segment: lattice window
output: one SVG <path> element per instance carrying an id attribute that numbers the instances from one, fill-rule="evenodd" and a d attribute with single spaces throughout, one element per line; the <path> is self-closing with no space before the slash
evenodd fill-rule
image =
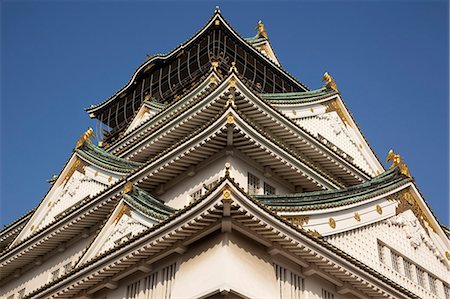
<path id="1" fill-rule="evenodd" d="M 399 272 L 399 260 L 400 256 L 396 253 L 397 252 L 391 251 L 391 257 L 392 265 L 393 269 L 397 272 Z"/>
<path id="2" fill-rule="evenodd" d="M 248 192 L 250 195 L 257 194 L 259 193 L 260 185 L 260 179 L 256 176 L 250 173 L 248 173 Z"/>
<path id="3" fill-rule="evenodd" d="M 444 285 L 444 289 L 445 299 L 450 299 L 450 287 L 446 285 Z"/>
<path id="4" fill-rule="evenodd" d="M 430 275 L 428 275 L 429 280 L 429 284 L 431 293 L 435 294 L 436 296 L 437 292 L 437 288 L 436 286 L 437 282 L 437 279 L 434 277 Z"/>
<path id="5" fill-rule="evenodd" d="M 21 289 L 18 293 L 18 299 L 21 299 L 25 297 L 25 288 Z"/>
<path id="6" fill-rule="evenodd" d="M 264 183 L 264 194 L 267 195 L 273 195 L 277 192 L 276 191 L 275 187 L 274 187 L 269 184 L 265 182 Z"/>
<path id="7" fill-rule="evenodd" d="M 157 290 L 158 278 L 158 272 L 155 272 L 146 277 L 144 281 L 144 286 L 145 284 L 144 290 L 144 294 L 146 299 L 157 299 L 156 288 Z"/>
<path id="8" fill-rule="evenodd" d="M 276 277 L 279 288 L 280 299 L 298 299 L 302 298 L 302 294 L 304 289 L 304 281 L 302 277 L 295 273 L 279 265 L 275 264 Z"/>
<path id="9" fill-rule="evenodd" d="M 379 259 L 381 263 L 385 263 L 384 250 L 385 246 L 382 243 L 378 242 L 377 247 L 378 245 L 377 249 L 378 247 L 378 253 Z"/>
<path id="10" fill-rule="evenodd" d="M 162 282 L 163 295 L 162 298 L 167 299 L 171 298 L 171 294 L 175 273 L 176 269 L 176 265 L 175 263 L 163 268 L 162 273 L 163 284 Z"/>
<path id="11" fill-rule="evenodd" d="M 52 281 L 56 280 L 59 276 L 60 272 L 60 269 L 56 269 L 52 272 L 51 273 L 51 281 Z"/>
<path id="12" fill-rule="evenodd" d="M 140 286 L 140 280 L 137 281 L 127 286 L 126 297 L 126 299 L 135 299 L 139 298 Z"/>
<path id="13" fill-rule="evenodd" d="M 210 184 L 205 184 L 204 187 L 206 191 L 209 191 L 211 189 L 217 184 L 219 180 L 215 180 L 209 183 Z"/>
<path id="14" fill-rule="evenodd" d="M 322 297 L 320 298 L 325 299 L 334 299 L 335 297 L 333 293 L 327 290 L 323 289 L 322 290 Z"/>
<path id="15" fill-rule="evenodd" d="M 412 280 L 412 263 L 408 260 L 404 258 L 403 261 L 403 263 L 405 275 L 408 279 Z"/>
<path id="16" fill-rule="evenodd" d="M 143 298 L 148 299 L 167 299 L 171 298 L 171 294 L 176 270 L 176 262 L 166 267 L 147 276 L 144 280 Z"/>
<path id="17" fill-rule="evenodd" d="M 200 189 L 194 192 L 190 195 L 193 200 L 199 199 L 202 195 L 202 189 Z"/>
<path id="18" fill-rule="evenodd" d="M 422 269 L 418 267 L 416 267 L 417 279 L 418 284 L 423 287 L 424 287 L 424 281 L 425 271 Z"/>
<path id="19" fill-rule="evenodd" d="M 66 264 L 63 266 L 63 274 L 65 274 L 69 273 L 72 268 L 72 263 L 70 262 Z"/>

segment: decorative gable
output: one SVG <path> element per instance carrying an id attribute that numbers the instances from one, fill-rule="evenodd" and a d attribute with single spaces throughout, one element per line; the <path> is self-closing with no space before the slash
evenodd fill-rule
<path id="1" fill-rule="evenodd" d="M 327 241 L 399 284 L 406 287 L 423 298 L 432 298 L 431 280 L 436 279 L 435 284 L 450 283 L 448 275 L 448 264 L 443 255 L 438 249 L 437 241 L 433 239 L 434 232 L 427 232 L 422 226 L 413 211 L 408 209 L 385 220 L 352 230 L 327 237 Z M 423 280 L 417 280 L 419 275 Z"/>
<path id="2" fill-rule="evenodd" d="M 145 101 L 139 110 L 134 118 L 131 122 L 129 126 L 125 131 L 125 135 L 129 133 L 139 127 L 144 123 L 147 121 L 157 113 L 163 109 L 164 105 L 152 100 L 147 100 L 149 101 Z"/>
<path id="3" fill-rule="evenodd" d="M 73 154 L 58 177 L 53 183 L 50 189 L 24 228 L 12 244 L 12 246 L 37 231 L 42 229 L 62 217 L 72 209 L 77 207 L 80 203 L 93 197 L 110 185 L 117 181 L 120 177 L 118 174 L 106 171 L 81 159 L 77 154 Z"/>
<path id="4" fill-rule="evenodd" d="M 369 173 L 374 174 L 367 159 L 363 153 L 362 146 L 357 137 L 353 128 L 346 121 L 346 119 L 342 119 L 336 111 L 323 111 L 325 112 L 315 115 L 297 119 L 298 124 L 314 135 L 318 139 L 323 143 L 341 153 L 349 160 L 364 170 Z"/>
<path id="5" fill-rule="evenodd" d="M 79 262 L 81 264 L 104 253 L 113 248 L 122 244 L 146 229 L 154 225 L 157 221 L 151 219 L 140 212 L 123 199 L 117 206 L 100 231 L 90 247 L 87 250 Z"/>

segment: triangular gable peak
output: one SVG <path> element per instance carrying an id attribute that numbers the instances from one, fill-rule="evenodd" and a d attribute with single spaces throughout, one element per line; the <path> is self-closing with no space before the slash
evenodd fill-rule
<path id="1" fill-rule="evenodd" d="M 421 225 L 420 215 L 409 209 L 404 210 L 397 206 L 397 213 L 393 214 L 383 208 L 383 213 L 386 212 L 392 215 L 384 220 L 326 237 L 326 240 L 340 249 L 392 279 L 396 283 L 404 285 L 422 298 L 434 298 L 433 289 L 443 289 L 442 284 L 450 284 L 448 273 L 450 266 L 449 261 L 445 255 L 449 247 L 449 241 L 442 239 L 428 227 Z M 409 286 L 405 282 L 410 280 L 418 282 Z"/>
<path id="2" fill-rule="evenodd" d="M 197 130 L 211 119 L 216 117 L 218 112 L 223 110 L 230 96 L 235 95 L 235 109 L 242 116 L 249 117 L 252 123 L 257 124 L 263 121 L 265 126 L 269 126 L 270 134 L 264 133 L 264 135 L 270 135 L 276 139 L 280 137 L 277 132 L 271 132 L 276 130 L 280 131 L 284 138 L 289 134 L 290 141 L 286 140 L 285 146 L 291 146 L 301 157 L 304 153 L 303 148 L 311 152 L 311 140 L 315 146 L 316 151 L 321 154 L 321 159 L 317 160 L 317 155 L 313 161 L 318 163 L 316 167 L 323 168 L 322 163 L 328 164 L 330 157 L 341 163 L 343 167 L 331 169 L 333 176 L 343 178 L 348 186 L 366 180 L 369 176 L 334 153 L 324 145 L 319 142 L 269 105 L 257 97 L 241 80 L 237 75 L 231 74 L 205 96 L 200 95 L 193 99 L 189 96 L 182 99 L 173 106 L 168 107 L 139 129 L 124 140 L 120 148 L 116 147 L 112 148 L 115 153 L 127 158 L 139 161 L 146 161 L 171 145 L 180 141 L 179 136 Z M 298 137 L 298 141 L 291 141 L 294 136 Z M 250 109 L 249 103 L 255 107 Z M 145 131 L 152 133 L 144 135 Z M 118 153 L 117 149 L 124 149 Z"/>
<path id="3" fill-rule="evenodd" d="M 143 231 L 151 227 L 155 224 L 166 219 L 170 215 L 176 211 L 165 205 L 137 187 L 132 187 L 131 183 L 125 186 L 123 197 L 119 202 L 114 210 L 106 221 L 102 228 L 94 239 L 92 243 L 81 258 L 78 264 L 82 264 L 114 248 L 131 239 Z"/>
<path id="4" fill-rule="evenodd" d="M 229 234 L 238 234 L 259 243 L 275 259 L 280 256 L 288 259 L 299 266 L 299 270 L 304 276 L 318 275 L 337 286 L 341 295 L 356 294 L 360 297 L 420 298 L 384 276 L 347 255 L 330 244 L 291 225 L 252 199 L 228 176 L 233 175 L 226 170 L 226 177 L 221 179 L 208 193 L 185 208 L 176 213 L 165 221 L 150 228 L 128 241 L 116 247 L 107 254 L 100 255 L 93 260 L 79 265 L 68 275 L 30 294 L 32 296 L 50 297 L 55 294 L 55 298 L 80 296 L 82 290 L 100 290 L 116 279 L 123 278 L 123 264 L 127 265 L 130 274 L 141 269 L 148 272 L 152 264 L 172 253 L 185 253 L 189 245 L 219 230 Z M 221 273 L 232 289 L 237 277 L 226 269 L 211 269 L 210 273 Z M 218 287 L 202 283 L 197 290 L 197 297 Z M 173 294 L 182 291 L 174 288 Z"/>
<path id="5" fill-rule="evenodd" d="M 282 195 L 261 195 L 257 197 L 260 202 L 302 228 L 313 230 L 323 236 L 327 236 L 352 230 L 385 220 L 406 210 L 412 210 L 422 226 L 429 234 L 439 239 L 442 256 L 445 256 L 445 249 L 449 241 L 437 220 L 416 188 L 412 178 L 400 174 L 399 170 L 394 168 L 373 179 L 362 184 L 339 190 L 333 190 Z"/>
<path id="6" fill-rule="evenodd" d="M 112 185 L 136 168 L 141 164 L 124 160 L 111 155 L 89 142 L 85 142 L 84 144 L 74 150 L 74 152 L 32 215 L 27 223 L 11 245 L 12 246 L 31 235 L 45 228 L 61 218 L 70 210 L 76 208 L 86 200 L 92 198 L 106 188 Z"/>
<path id="7" fill-rule="evenodd" d="M 258 31 L 258 33 L 253 37 L 244 39 L 266 56 L 273 62 L 277 65 L 280 66 L 280 64 L 271 44 L 269 40 L 265 31 L 264 26 L 260 20 L 257 27 Z M 263 29 L 258 29 L 261 25 Z M 260 30 L 264 30 L 260 32 L 259 33 Z"/>
<path id="8" fill-rule="evenodd" d="M 149 102 L 144 103 L 133 121 L 123 137 L 116 142 L 110 145 L 107 150 L 113 154 L 118 155 L 123 157 L 122 152 L 129 147 L 132 143 L 146 135 L 148 131 L 152 131 L 156 126 L 166 123 L 175 118 L 197 100 L 205 95 L 210 93 L 222 80 L 222 78 L 212 67 L 210 73 L 190 91 L 170 104 L 166 106 L 153 101 L 151 103 L 155 108 L 153 109 L 154 113 L 146 112 L 150 109 L 146 107 L 150 106 Z"/>
<path id="9" fill-rule="evenodd" d="M 261 94 L 266 99 L 275 107 L 288 117 L 296 121 L 302 127 L 309 132 L 317 139 L 321 142 L 337 150 L 346 154 L 349 159 L 373 177 L 381 173 L 385 170 L 371 148 L 345 104 L 339 93 L 325 88 L 321 89 L 302 93 Z"/>
<path id="10" fill-rule="evenodd" d="M 135 117 L 131 122 L 128 128 L 125 130 L 124 135 L 126 135 L 140 126 L 151 118 L 163 109 L 164 109 L 164 105 L 155 101 L 154 99 L 150 99 L 150 100 L 144 102 L 141 107 L 138 111 Z"/>
<path id="11" fill-rule="evenodd" d="M 242 38 L 224 19 L 217 10 L 214 15 L 206 25 L 191 39 L 166 55 L 157 55 L 151 58 L 136 70 L 128 84 L 107 100 L 100 104 L 86 109 L 92 115 L 113 130 L 105 138 L 108 143 L 117 139 L 119 133 L 124 131 L 147 95 L 153 97 L 160 103 L 170 103 L 178 96 L 190 88 L 191 84 L 206 74 L 212 65 L 216 65 L 223 73 L 227 73 L 232 61 L 236 62 L 236 67 L 256 86 L 265 86 L 262 92 L 301 92 L 309 89 L 296 80 L 260 51 Z"/>
<path id="12" fill-rule="evenodd" d="M 263 164 L 272 164 L 273 173 L 283 172 L 283 177 L 297 184 L 302 184 L 307 190 L 334 189 L 342 186 L 334 179 L 305 161 L 286 148 L 281 146 L 268 136 L 264 136 L 262 132 L 253 127 L 235 111 L 233 107 L 229 106 L 218 114 L 206 124 L 190 134 L 147 162 L 147 166 L 132 174 L 128 179 L 137 180 L 148 190 L 152 190 L 173 180 L 180 175 L 186 175 L 191 167 L 195 167 L 200 163 L 209 159 L 215 154 L 224 154 L 231 138 L 237 142 L 232 144 L 239 151 L 242 147 L 243 152 L 250 151 L 254 154 L 257 154 L 256 148 L 260 150 L 265 156 L 257 155 Z M 228 139 L 228 132 L 233 133 Z"/>

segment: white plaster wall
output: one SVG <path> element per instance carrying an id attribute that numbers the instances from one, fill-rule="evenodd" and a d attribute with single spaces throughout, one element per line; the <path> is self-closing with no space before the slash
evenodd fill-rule
<path id="1" fill-rule="evenodd" d="M 231 164 L 230 173 L 231 177 L 243 187 L 247 192 L 247 183 L 248 171 L 260 178 L 260 194 L 263 194 L 263 186 L 265 181 L 276 188 L 276 194 L 283 194 L 293 192 L 285 182 L 275 177 L 268 178 L 264 177 L 263 167 L 258 165 L 253 165 L 254 163 L 248 162 L 234 155 L 235 156 L 224 156 L 215 160 L 208 165 L 196 171 L 195 175 L 191 177 L 185 176 L 185 178 L 166 190 L 165 193 L 157 197 L 163 200 L 170 206 L 178 209 L 190 203 L 192 199 L 190 195 L 203 187 L 203 184 L 208 184 L 216 180 L 225 175 L 225 163 L 228 162 Z M 203 195 L 206 192 L 203 188 Z"/>
<path id="2" fill-rule="evenodd" d="M 391 257 L 385 254 L 386 264 L 381 263 L 379 259 L 377 243 L 379 239 L 380 241 L 421 267 L 449 285 L 450 281 L 450 273 L 447 268 L 433 253 L 423 241 L 416 249 L 411 245 L 411 241 L 407 234 L 407 229 L 395 226 L 389 226 L 386 221 L 381 221 L 369 225 L 352 230 L 327 237 L 329 242 L 396 282 L 415 293 L 424 298 L 438 298 L 429 292 L 428 281 L 425 282 L 426 289 L 419 286 L 416 282 L 416 275 L 413 271 L 413 280 L 408 279 L 404 274 L 403 264 L 400 264 L 400 273 L 393 270 L 391 263 Z M 438 295 L 443 296 L 442 284 L 438 283 Z M 411 211 L 407 211 L 404 213 L 411 213 Z"/>
<path id="3" fill-rule="evenodd" d="M 62 252 L 58 252 L 55 250 L 53 256 L 43 259 L 43 263 L 38 266 L 31 265 L 24 269 L 21 276 L 19 278 L 15 278 L 4 285 L 0 286 L 0 298 L 6 298 L 13 293 L 17 296 L 17 292 L 25 287 L 26 290 L 25 295 L 51 281 L 51 272 L 57 269 L 60 269 L 60 274 L 64 273 L 62 267 L 71 261 L 73 266 L 78 261 L 84 250 L 92 241 L 94 235 L 89 236 L 91 237 L 85 239 L 81 238 L 77 240 L 72 244 L 67 246 L 67 248 Z"/>

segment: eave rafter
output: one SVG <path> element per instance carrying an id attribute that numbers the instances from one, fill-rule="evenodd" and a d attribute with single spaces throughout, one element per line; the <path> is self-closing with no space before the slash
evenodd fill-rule
<path id="1" fill-rule="evenodd" d="M 81 235 L 86 231 L 94 227 L 106 217 L 115 206 L 117 199 L 117 195 L 114 191 L 116 187 L 124 184 L 123 181 L 111 186 L 102 192 L 97 197 L 84 200 L 76 207 L 67 212 L 67 215 L 56 220 L 39 232 L 23 240 L 19 243 L 5 250 L 0 257 L 0 282 L 6 278 L 11 277 L 12 271 L 21 273 L 23 268 L 29 267 L 37 258 L 54 251 L 62 245 Z"/>
<path id="2" fill-rule="evenodd" d="M 141 126 L 141 131 L 146 133 L 141 133 L 125 143 L 122 151 L 117 152 L 117 147 L 112 150 L 124 157 L 138 161 L 145 161 L 155 156 L 163 150 L 179 141 L 181 137 L 199 128 L 210 119 L 214 118 L 230 98 L 234 101 L 235 108 L 241 116 L 262 134 L 275 140 L 280 145 L 295 153 L 302 161 L 324 174 L 328 172 L 343 186 L 358 184 L 369 177 L 362 172 L 356 169 L 335 155 L 330 157 L 328 150 L 296 125 L 291 123 L 276 112 L 254 94 L 234 75 L 230 75 L 212 88 L 207 88 L 210 78 L 206 78 L 200 90 L 205 91 L 199 96 L 194 98 L 190 96 L 180 100 L 176 105 L 160 112 L 154 122 L 150 120 Z M 129 145 L 125 152 L 124 146 Z M 214 83 L 219 79 L 214 78 Z"/>
<path id="3" fill-rule="evenodd" d="M 293 183 L 300 184 L 301 182 L 306 185 L 307 190 L 334 189 L 340 186 L 338 182 L 304 163 L 300 159 L 281 147 L 268 137 L 263 135 L 245 122 L 232 107 L 228 107 L 212 121 L 184 138 L 180 143 L 174 145 L 148 162 L 148 166 L 143 168 L 129 178 L 133 180 L 138 180 L 140 184 L 144 184 L 144 188 L 153 189 L 158 185 L 168 181 L 209 157 L 227 147 L 227 136 L 230 123 L 230 115 L 235 125 L 233 131 L 233 146 L 263 165 L 274 161 L 280 161 L 277 166 L 272 165 L 273 171 Z M 306 184 L 310 180 L 314 185 Z"/>
<path id="4" fill-rule="evenodd" d="M 182 44 L 166 55 L 157 55 L 153 56 L 136 70 L 128 83 L 111 97 L 99 105 L 94 105 L 86 109 L 86 111 L 113 129 L 107 140 L 112 141 L 117 138 L 118 133 L 124 130 L 136 110 L 147 96 L 155 96 L 160 103 L 170 102 L 181 93 L 188 89 L 191 83 L 196 81 L 207 72 L 213 61 L 220 60 L 219 68 L 228 71 L 231 61 L 235 61 L 239 68 L 247 70 L 247 77 L 258 78 L 254 84 L 265 85 L 266 80 L 272 82 L 267 85 L 266 92 L 305 91 L 309 89 L 301 83 L 239 35 L 223 18 L 217 11 L 204 27 L 188 41 Z"/>
<path id="5" fill-rule="evenodd" d="M 139 271 L 147 273 L 151 271 L 151 265 L 162 258 L 174 254 L 181 254 L 188 250 L 190 244 L 220 229 L 223 233 L 239 233 L 266 247 L 269 254 L 274 255 L 280 254 L 298 264 L 301 268 L 304 275 L 319 275 L 335 285 L 343 294 L 351 292 L 372 298 L 418 298 L 418 297 L 374 270 L 364 265 L 323 240 L 312 236 L 302 230 L 295 227 L 261 205 L 243 192 L 227 174 L 208 193 L 168 219 L 143 232 L 139 235 L 84 264 L 77 267 L 59 279 L 27 294 L 27 299 L 34 296 L 58 298 L 70 298 L 78 296 L 92 296 L 98 291 L 112 284 L 117 285 L 129 275 Z"/>

